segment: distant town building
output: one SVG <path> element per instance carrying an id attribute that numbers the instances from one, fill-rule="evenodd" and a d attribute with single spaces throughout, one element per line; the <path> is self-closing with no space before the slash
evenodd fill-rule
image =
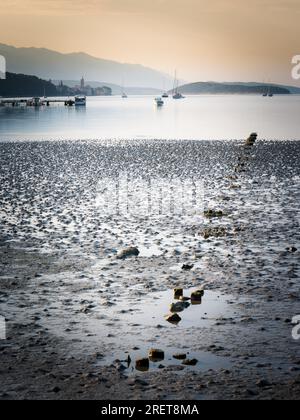
<path id="1" fill-rule="evenodd" d="M 57 87 L 57 92 L 58 90 L 59 95 L 65 95 L 72 96 L 76 95 L 97 96 L 111 96 L 112 94 L 112 89 L 106 86 L 102 86 L 92 87 L 90 85 L 86 85 L 84 78 L 83 76 L 79 84 L 71 88 L 63 84 L 63 81 L 60 82 Z"/>

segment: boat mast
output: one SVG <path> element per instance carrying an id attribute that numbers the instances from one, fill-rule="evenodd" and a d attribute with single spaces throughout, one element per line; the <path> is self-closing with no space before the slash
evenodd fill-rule
<path id="1" fill-rule="evenodd" d="M 175 95 L 178 93 L 178 89 L 177 78 L 177 70 L 175 70 L 175 75 L 174 80 L 173 91 Z"/>

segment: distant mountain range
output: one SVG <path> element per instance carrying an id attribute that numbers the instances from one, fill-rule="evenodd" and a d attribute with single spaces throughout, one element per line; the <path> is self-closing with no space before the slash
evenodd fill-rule
<path id="1" fill-rule="evenodd" d="M 129 95 L 147 94 L 152 95 L 158 95 L 162 93 L 162 86 L 164 82 L 169 87 L 174 86 L 172 77 L 153 69 L 136 64 L 125 64 L 93 57 L 84 53 L 63 54 L 43 48 L 17 48 L 0 43 L 0 54 L 6 58 L 7 72 L 26 75 L 33 75 L 45 80 L 53 80 L 56 86 L 62 80 L 64 85 L 73 88 L 80 80 L 83 75 L 87 84 L 94 88 L 101 86 L 107 86 L 112 89 L 112 94 L 119 95 L 123 89 L 122 84 Z M 197 82 L 179 86 L 179 91 L 184 95 L 211 94 L 261 94 L 267 91 L 270 85 L 262 83 L 249 83 L 239 82 L 233 83 Z M 273 94 L 300 94 L 300 88 L 291 86 L 271 85 Z"/>
<path id="2" fill-rule="evenodd" d="M 0 54 L 6 58 L 7 66 L 7 71 L 14 73 L 20 73 L 28 75 L 34 75 L 47 80 L 51 79 L 58 80 L 75 80 L 79 81 L 82 76 L 87 80 L 93 80 L 98 81 L 102 84 L 112 84 L 148 88 L 159 87 L 163 85 L 164 79 L 167 86 L 172 86 L 172 78 L 168 75 L 147 67 L 137 64 L 130 64 L 117 62 L 94 57 L 85 53 L 76 53 L 64 54 L 50 50 L 41 48 L 17 48 L 0 43 Z"/>
<path id="3" fill-rule="evenodd" d="M 288 87 L 284 86 L 253 83 L 227 83 L 205 82 L 199 82 L 195 83 L 192 83 L 181 86 L 178 89 L 179 92 L 185 95 L 210 94 L 262 94 L 268 92 L 268 89 L 270 89 L 272 93 L 277 95 L 292 94 L 300 93 L 300 89 L 292 87 Z"/>

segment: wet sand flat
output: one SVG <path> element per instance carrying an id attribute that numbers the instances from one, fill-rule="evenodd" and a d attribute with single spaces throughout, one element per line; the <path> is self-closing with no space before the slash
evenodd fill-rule
<path id="1" fill-rule="evenodd" d="M 7 340 L 0 340 L 0 399 L 121 399 L 239 399 L 300 398 L 300 342 L 292 338 L 292 318 L 300 314 L 299 263 L 300 141 L 258 141 L 253 148 L 245 148 L 243 141 L 102 141 L 0 142 L 0 262 L 0 315 L 6 318 Z M 200 305 L 193 305 L 178 314 L 183 319 L 175 326 L 164 319 L 174 301 L 172 289 L 179 287 L 188 295 L 202 287 L 205 293 Z M 165 351 L 165 358 L 144 373 L 135 369 L 135 360 L 146 356 L 151 347 Z M 186 366 L 172 356 L 183 353 L 197 360 L 196 366 Z M 122 254 L 129 246 L 138 249 L 138 254 Z"/>

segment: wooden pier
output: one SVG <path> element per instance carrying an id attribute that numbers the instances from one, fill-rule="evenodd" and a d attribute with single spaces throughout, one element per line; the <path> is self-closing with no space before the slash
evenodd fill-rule
<path id="1" fill-rule="evenodd" d="M 21 105 L 25 106 L 34 107 L 49 106 L 52 104 L 57 104 L 61 103 L 68 107 L 71 107 L 75 105 L 75 98 L 69 98 L 71 97 L 65 98 L 38 97 L 28 98 L 1 98 L 0 96 L 0 106 L 9 106 L 16 107 Z"/>

